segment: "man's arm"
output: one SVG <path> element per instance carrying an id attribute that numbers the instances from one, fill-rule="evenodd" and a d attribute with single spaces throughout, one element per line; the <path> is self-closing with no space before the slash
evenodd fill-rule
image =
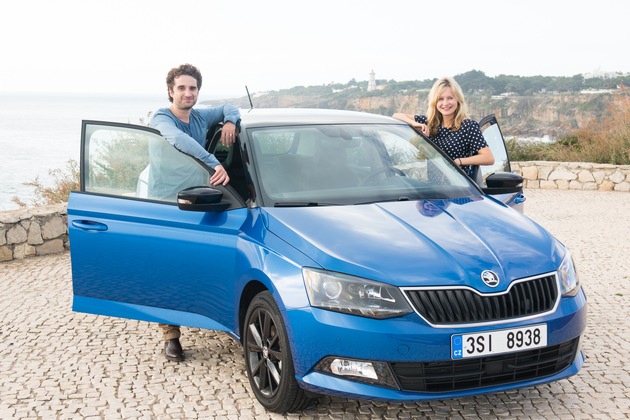
<path id="1" fill-rule="evenodd" d="M 196 140 L 179 129 L 175 124 L 171 117 L 160 113 L 156 113 L 151 121 L 151 127 L 156 128 L 166 140 L 179 150 L 200 160 L 213 168 L 220 164 L 216 157 L 205 150 Z"/>
<path id="2" fill-rule="evenodd" d="M 221 141 L 224 146 L 228 147 L 234 144 L 240 122 L 240 111 L 234 105 L 229 104 L 222 105 L 210 108 L 197 108 L 197 112 L 203 117 L 209 128 L 215 126 L 219 123 L 223 122 L 223 127 L 221 135 Z"/>
<path id="3" fill-rule="evenodd" d="M 239 109 L 238 108 L 230 104 L 226 104 L 222 106 L 223 115 L 224 115 L 223 121 L 224 123 L 229 121 L 237 125 L 241 118 Z"/>

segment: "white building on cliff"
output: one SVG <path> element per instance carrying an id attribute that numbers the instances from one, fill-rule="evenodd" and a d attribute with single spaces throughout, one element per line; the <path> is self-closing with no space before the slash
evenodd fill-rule
<path id="1" fill-rule="evenodd" d="M 367 90 L 368 92 L 376 90 L 376 86 L 375 75 L 374 70 L 371 70 Z"/>

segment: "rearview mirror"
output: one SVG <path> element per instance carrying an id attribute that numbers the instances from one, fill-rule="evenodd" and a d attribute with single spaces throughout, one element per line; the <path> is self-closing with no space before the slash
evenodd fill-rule
<path id="1" fill-rule="evenodd" d="M 501 172 L 490 174 L 486 179 L 486 185 L 488 186 L 481 189 L 487 194 L 504 194 L 521 192 L 523 188 L 523 177 L 520 175 L 513 172 Z"/>
<path id="2" fill-rule="evenodd" d="M 190 187 L 178 193 L 177 198 L 178 207 L 182 210 L 193 211 L 201 211 L 205 212 L 212 211 L 224 211 L 229 205 L 229 203 L 221 203 L 223 193 L 217 189 L 205 186 L 199 186 L 197 187 Z"/>

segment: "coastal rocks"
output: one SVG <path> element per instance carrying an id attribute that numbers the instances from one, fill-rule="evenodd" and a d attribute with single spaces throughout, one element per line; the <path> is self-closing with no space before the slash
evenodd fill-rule
<path id="1" fill-rule="evenodd" d="M 69 248 L 67 229 L 67 218 L 66 203 L 43 207 L 0 212 L 0 262 L 9 261 L 13 259 L 21 259 L 36 255 L 43 255 L 61 252 Z"/>
<path id="2" fill-rule="evenodd" d="M 630 192 L 630 165 L 616 165 L 575 162 L 528 161 L 530 162 L 512 162 L 512 170 L 524 176 L 524 188 L 554 189 L 591 190 Z"/>

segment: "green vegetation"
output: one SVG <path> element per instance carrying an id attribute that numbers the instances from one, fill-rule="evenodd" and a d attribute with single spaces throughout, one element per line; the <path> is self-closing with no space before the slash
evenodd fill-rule
<path id="1" fill-rule="evenodd" d="M 511 159 L 515 161 L 541 160 L 552 161 L 605 163 L 619 165 L 630 165 L 630 96 L 624 90 L 612 103 L 607 106 L 607 111 L 604 118 L 586 125 L 585 128 L 578 129 L 551 144 L 529 143 L 512 140 L 508 141 L 508 151 Z"/>
<path id="2" fill-rule="evenodd" d="M 116 138 L 103 138 L 93 135 L 91 142 L 91 160 L 88 173 L 88 182 L 92 189 L 118 191 L 116 190 L 135 191 L 138 180 L 138 176 L 149 163 L 148 141 L 146 136 L 120 132 Z"/>
<path id="3" fill-rule="evenodd" d="M 454 76 L 466 94 L 483 93 L 489 95 L 498 95 L 502 93 L 510 92 L 523 96 L 545 93 L 558 93 L 577 92 L 588 89 L 615 89 L 621 85 L 630 86 L 630 75 L 622 75 L 612 78 L 591 78 L 585 79 L 581 74 L 570 77 L 538 76 L 523 76 L 501 75 L 494 77 L 487 76 L 483 71 L 472 70 Z M 355 78 L 344 84 L 338 83 L 305 87 L 301 86 L 268 92 L 268 96 L 277 97 L 288 95 L 303 96 L 342 96 L 346 98 L 366 96 L 385 96 L 395 93 L 429 90 L 437 78 L 411 81 L 400 81 L 380 79 L 375 81 L 377 86 L 384 87 L 375 91 L 367 91 L 368 81 L 357 82 Z"/>
<path id="4" fill-rule="evenodd" d="M 71 190 L 77 190 L 79 187 L 79 182 L 80 172 L 78 163 L 72 159 L 67 162 L 65 169 L 57 169 L 49 170 L 49 174 L 53 177 L 53 187 L 48 187 L 44 186 L 37 176 L 33 181 L 31 181 L 24 184 L 34 188 L 35 198 L 29 203 L 24 202 L 18 197 L 13 197 L 12 201 L 21 207 L 34 206 L 43 206 L 60 203 L 67 202 Z"/>

